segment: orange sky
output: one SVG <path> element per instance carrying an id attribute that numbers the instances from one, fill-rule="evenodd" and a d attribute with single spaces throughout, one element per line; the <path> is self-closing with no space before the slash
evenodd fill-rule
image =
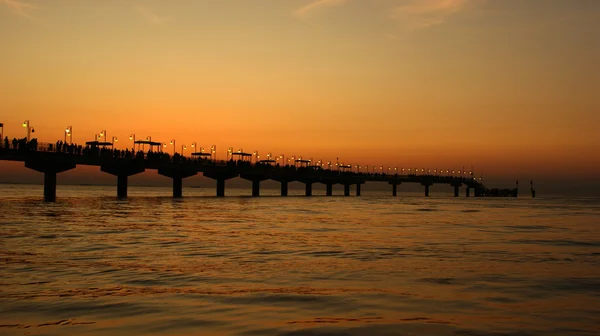
<path id="1" fill-rule="evenodd" d="M 205 148 L 216 144 L 222 159 L 228 147 L 334 161 L 373 166 L 448 168 L 475 165 L 475 170 L 495 179 L 557 178 L 574 174 L 580 178 L 600 180 L 600 138 L 597 129 L 600 124 L 600 42 L 600 1 L 575 0 L 299 0 L 147 1 L 0 0 L 0 120 L 8 137 L 24 137 L 23 121 L 29 118 L 39 140 L 50 143 L 63 138 L 65 126 L 73 125 L 75 142 L 87 142 L 103 129 L 119 139 L 118 148 L 130 147 L 129 133 L 166 143 L 175 138 L 178 145 L 196 142 Z"/>

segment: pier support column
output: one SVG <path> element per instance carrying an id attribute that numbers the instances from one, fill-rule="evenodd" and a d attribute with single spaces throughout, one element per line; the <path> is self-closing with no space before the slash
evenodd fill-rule
<path id="1" fill-rule="evenodd" d="M 260 196 L 260 182 L 268 179 L 269 175 L 263 172 L 259 171 L 255 172 L 251 171 L 243 171 L 245 172 L 241 172 L 240 177 L 241 178 L 245 180 L 251 181 L 252 187 L 252 197 L 256 197 Z"/>
<path id="2" fill-rule="evenodd" d="M 310 182 L 306 182 L 305 185 L 305 195 L 308 196 L 312 196 L 312 184 L 314 183 Z"/>
<path id="3" fill-rule="evenodd" d="M 332 196 L 333 194 L 333 184 L 329 183 L 327 184 L 326 185 L 326 196 Z"/>
<path id="4" fill-rule="evenodd" d="M 25 161 L 25 167 L 32 169 L 39 172 L 44 173 L 44 202 L 56 202 L 56 190 L 57 174 L 72 169 L 76 167 L 75 163 L 68 157 L 60 157 L 48 156 L 40 153 L 40 156 L 34 158 L 29 160 Z"/>
<path id="5" fill-rule="evenodd" d="M 44 173 L 44 201 L 47 202 L 55 202 L 56 200 L 56 185 L 57 173 L 52 171 L 47 171 L 45 172 Z"/>
<path id="6" fill-rule="evenodd" d="M 344 184 L 344 196 L 350 196 L 350 184 Z"/>
<path id="7" fill-rule="evenodd" d="M 426 184 L 428 185 L 425 185 L 425 197 L 429 197 L 430 189 L 430 185 Z"/>
<path id="8" fill-rule="evenodd" d="M 470 197 L 470 189 L 467 185 L 466 190 L 466 197 Z"/>
<path id="9" fill-rule="evenodd" d="M 361 183 L 357 183 L 356 188 L 356 196 L 361 196 Z"/>
<path id="10" fill-rule="evenodd" d="M 397 195 L 397 186 L 399 185 L 395 184 L 392 184 L 392 194 L 395 198 Z"/>
<path id="11" fill-rule="evenodd" d="M 145 171 L 145 168 L 140 164 L 129 161 L 115 161 L 101 166 L 101 171 L 112 175 L 117 177 L 117 198 L 126 198 L 128 195 L 128 177 Z"/>
<path id="12" fill-rule="evenodd" d="M 177 176 L 173 177 L 173 197 L 176 198 L 181 198 L 182 196 L 182 177 L 180 176 Z"/>
<path id="13" fill-rule="evenodd" d="M 454 185 L 454 197 L 459 197 L 459 190 L 460 186 L 458 185 Z"/>
<path id="14" fill-rule="evenodd" d="M 225 197 L 225 181 L 228 179 L 234 178 L 238 176 L 239 172 L 237 168 L 228 166 L 224 167 L 216 166 L 209 166 L 204 168 L 203 175 L 208 178 L 216 180 L 216 197 Z"/>
<path id="15" fill-rule="evenodd" d="M 288 182 L 286 181 L 282 181 L 281 184 L 281 196 L 288 196 Z"/>
<path id="16" fill-rule="evenodd" d="M 172 178 L 173 182 L 173 197 L 178 198 L 182 197 L 182 182 L 183 178 L 191 177 L 197 174 L 197 170 L 184 166 L 175 165 L 171 166 L 165 166 L 158 169 L 158 174 Z"/>
<path id="17" fill-rule="evenodd" d="M 252 183 L 252 196 L 254 197 L 258 197 L 260 194 L 260 180 L 253 180 Z"/>
<path id="18" fill-rule="evenodd" d="M 117 197 L 120 198 L 126 198 L 128 195 L 128 176 L 126 175 L 118 175 L 117 178 Z"/>
<path id="19" fill-rule="evenodd" d="M 225 195 L 225 179 L 217 179 L 216 194 L 217 197 L 224 197 Z"/>

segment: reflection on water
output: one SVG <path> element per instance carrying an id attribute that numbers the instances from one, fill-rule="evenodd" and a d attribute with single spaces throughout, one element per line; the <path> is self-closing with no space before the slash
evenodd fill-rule
<path id="1" fill-rule="evenodd" d="M 216 334 L 221 335 L 546 335 L 550 334 L 595 335 L 600 334 L 600 234 L 598 230 L 600 207 L 597 199 L 458 199 L 443 197 L 426 199 L 416 195 L 393 198 L 386 194 L 368 193 L 361 197 L 295 197 L 227 198 L 201 197 L 205 191 L 197 189 L 186 191 L 190 196 L 180 200 L 171 199 L 167 188 L 132 188 L 129 200 L 115 200 L 113 187 L 59 187 L 59 202 L 50 205 L 40 201 L 40 188 L 25 186 L 0 186 L 0 335 Z M 231 194 L 248 192 L 229 190 Z"/>

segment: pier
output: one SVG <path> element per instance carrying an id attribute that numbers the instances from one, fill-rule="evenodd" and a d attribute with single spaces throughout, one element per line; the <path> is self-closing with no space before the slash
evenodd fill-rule
<path id="1" fill-rule="evenodd" d="M 442 172 L 438 174 L 422 173 L 405 174 L 377 172 L 354 172 L 343 169 L 320 165 L 303 165 L 297 166 L 296 161 L 301 163 L 307 160 L 295 160 L 294 164 L 279 165 L 270 160 L 253 162 L 245 160 L 234 160 L 229 149 L 228 160 L 216 160 L 211 156 L 201 155 L 189 158 L 176 153 L 172 155 L 159 151 L 148 151 L 118 150 L 102 147 L 100 143 L 88 143 L 85 147 L 68 145 L 63 148 L 49 144 L 32 144 L 33 140 L 19 146 L 6 143 L 0 147 L 0 160 L 24 162 L 25 167 L 44 174 L 44 199 L 51 202 L 56 200 L 56 180 L 57 174 L 73 169 L 78 165 L 99 166 L 102 172 L 116 176 L 117 188 L 116 193 L 119 198 L 126 198 L 128 193 L 128 178 L 150 169 L 157 170 L 158 174 L 172 178 L 173 197 L 183 197 L 182 180 L 201 173 L 206 177 L 217 181 L 215 196 L 224 197 L 227 180 L 239 177 L 252 183 L 252 196 L 260 197 L 260 184 L 266 180 L 273 180 L 281 183 L 281 196 L 288 196 L 288 183 L 297 181 L 305 184 L 305 196 L 312 196 L 313 184 L 320 183 L 326 185 L 326 196 L 332 196 L 333 185 L 339 184 L 344 186 L 344 196 L 351 196 L 351 186 L 356 186 L 356 197 L 361 195 L 361 185 L 367 182 L 383 182 L 391 185 L 391 196 L 397 196 L 398 187 L 405 183 L 415 183 L 422 186 L 426 197 L 430 195 L 430 188 L 436 184 L 448 185 L 454 188 L 454 196 L 459 197 L 461 187 L 465 187 L 465 196 L 470 197 L 472 189 L 474 197 L 517 197 L 517 189 L 488 189 L 479 181 L 471 176 L 452 176 Z"/>

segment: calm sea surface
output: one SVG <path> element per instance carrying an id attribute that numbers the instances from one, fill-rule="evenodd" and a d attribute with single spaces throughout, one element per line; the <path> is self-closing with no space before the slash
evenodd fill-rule
<path id="1" fill-rule="evenodd" d="M 183 200 L 170 199 L 170 188 L 130 188 L 130 200 L 116 200 L 114 187 L 58 187 L 58 202 L 48 204 L 41 202 L 42 186 L 0 185 L 0 335 L 201 335 L 600 335 L 600 198 L 582 198 L 456 199 L 441 194 L 427 199 L 418 193 L 392 198 L 389 193 L 366 192 L 360 197 L 234 197 L 251 192 L 247 190 L 227 190 L 233 196 L 220 199 L 211 196 L 215 191 L 187 188 Z M 263 194 L 275 195 L 277 191 L 262 190 Z"/>

